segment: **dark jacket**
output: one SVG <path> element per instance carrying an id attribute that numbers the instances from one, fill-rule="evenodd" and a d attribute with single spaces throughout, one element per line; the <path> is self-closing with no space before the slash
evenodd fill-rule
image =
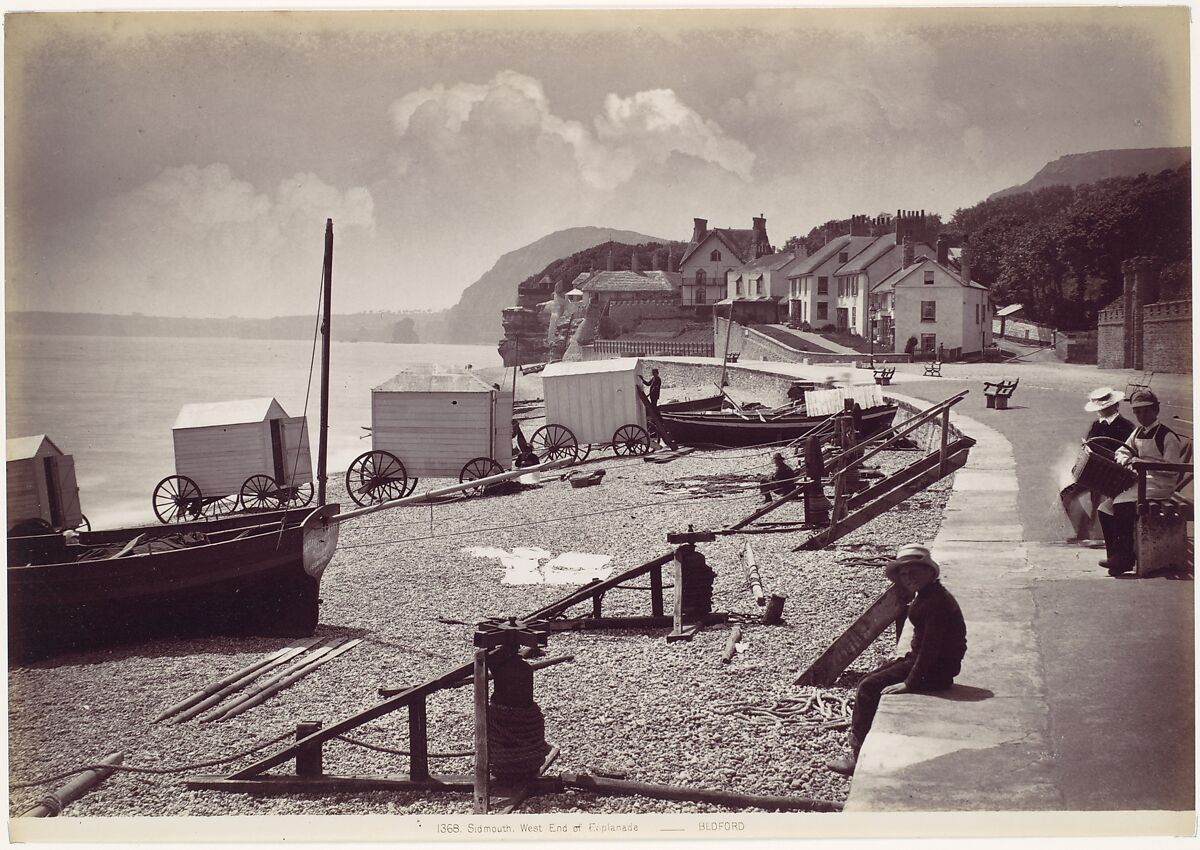
<path id="1" fill-rule="evenodd" d="M 960 671 L 967 644 L 965 622 L 957 602 L 939 581 L 935 580 L 918 592 L 908 610 L 908 618 L 913 626 L 913 636 L 911 649 L 906 658 L 914 663 L 905 681 L 906 688 L 914 691 L 947 689 Z"/>
<path id="2" fill-rule="evenodd" d="M 1119 415 L 1110 423 L 1105 423 L 1098 419 L 1094 420 L 1087 434 L 1086 439 L 1091 439 L 1099 437 L 1104 437 L 1116 440 L 1123 443 L 1135 429 L 1135 425 L 1128 419 Z M 1113 443 L 1101 443 L 1100 446 L 1107 449 L 1110 453 L 1117 448 Z"/>

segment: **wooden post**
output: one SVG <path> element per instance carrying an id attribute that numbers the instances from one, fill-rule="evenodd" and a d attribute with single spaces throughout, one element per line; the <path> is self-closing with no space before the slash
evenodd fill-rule
<path id="1" fill-rule="evenodd" d="M 593 616 L 599 619 L 602 615 L 602 593 L 598 593 L 592 597 Z"/>
<path id="2" fill-rule="evenodd" d="M 473 814 L 489 814 L 490 784 L 488 742 L 488 675 L 486 663 L 487 649 L 478 649 L 474 657 L 474 706 L 475 728 L 475 763 L 473 797 Z"/>
<path id="3" fill-rule="evenodd" d="M 674 585 L 673 594 L 674 598 L 673 615 L 673 634 L 681 634 L 683 625 L 682 608 L 683 570 L 682 562 L 677 549 L 676 557 L 674 561 L 673 577 Z"/>
<path id="4" fill-rule="evenodd" d="M 319 741 L 301 746 L 296 755 L 296 775 L 303 777 L 320 777 L 323 773 L 322 743 Z M 319 731 L 322 725 L 321 721 L 301 721 L 296 728 L 296 740 L 301 741 Z"/>
<path id="5" fill-rule="evenodd" d="M 948 441 L 949 415 L 949 406 L 943 410 L 941 417 L 941 438 L 939 454 L 939 479 L 945 476 L 945 467 L 947 456 L 946 450 Z"/>
<path id="6" fill-rule="evenodd" d="M 786 597 L 777 593 L 772 593 L 768 601 L 766 608 L 762 618 L 763 625 L 773 625 L 781 621 Z"/>
<path id="7" fill-rule="evenodd" d="M 417 781 L 429 779 L 426 700 L 423 696 L 410 704 L 408 710 L 410 765 L 410 779 Z"/>
<path id="8" fill-rule="evenodd" d="M 663 584 L 661 566 L 657 566 L 650 570 L 651 594 L 652 616 L 660 617 L 664 615 L 664 607 Z"/>
<path id="9" fill-rule="evenodd" d="M 317 501 L 319 506 L 326 504 L 326 494 L 328 430 L 329 374 L 331 330 L 331 300 L 333 253 L 333 226 L 332 219 L 327 219 L 325 239 L 325 253 L 323 273 L 323 299 L 322 344 L 322 364 L 320 398 L 320 418 L 317 473 L 318 485 Z"/>

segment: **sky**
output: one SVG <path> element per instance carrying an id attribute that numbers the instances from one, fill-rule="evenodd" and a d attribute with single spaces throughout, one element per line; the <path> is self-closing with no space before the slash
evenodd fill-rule
<path id="1" fill-rule="evenodd" d="M 334 219 L 336 311 L 445 309 L 501 256 L 558 229 L 584 225 L 629 229 L 659 238 L 688 240 L 696 216 L 713 226 L 747 228 L 762 213 L 775 246 L 831 218 L 916 208 L 949 216 L 1000 189 L 1024 182 L 1058 156 L 1096 150 L 1190 145 L 1188 7 L 1073 8 L 680 10 L 39 14 L 9 16 L 5 23 L 6 309 L 205 316 L 305 315 L 315 309 L 326 218 Z"/>

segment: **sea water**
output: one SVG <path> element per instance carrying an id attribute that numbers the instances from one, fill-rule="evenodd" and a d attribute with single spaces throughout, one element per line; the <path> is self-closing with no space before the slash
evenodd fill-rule
<path id="1" fill-rule="evenodd" d="M 315 471 L 318 435 L 320 354 L 311 341 L 185 338 L 32 336 L 15 334 L 6 340 L 6 425 L 8 438 L 46 433 L 63 452 L 73 455 L 82 510 L 95 529 L 156 521 L 150 502 L 157 482 L 175 473 L 172 427 L 182 405 L 274 396 L 290 416 L 307 415 Z M 334 342 L 331 348 L 328 470 L 331 477 L 370 448 L 371 390 L 411 363 L 437 363 L 447 366 L 497 367 L 502 363 L 494 346 L 456 345 L 419 345 Z"/>

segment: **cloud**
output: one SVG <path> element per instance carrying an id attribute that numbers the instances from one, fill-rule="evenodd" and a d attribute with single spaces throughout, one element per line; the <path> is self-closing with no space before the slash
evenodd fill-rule
<path id="1" fill-rule="evenodd" d="M 539 80 L 507 69 L 486 83 L 439 84 L 406 94 L 391 105 L 390 116 L 399 141 L 395 159 L 399 173 L 406 177 L 419 168 L 458 169 L 508 156 L 518 162 L 532 151 L 545 172 L 552 166 L 562 170 L 549 176 L 555 182 L 565 179 L 592 190 L 609 191 L 627 180 L 645 163 L 664 163 L 673 152 L 696 156 L 749 180 L 755 155 L 742 143 L 728 136 L 716 122 L 703 117 L 668 89 L 647 90 L 625 97 L 610 93 L 590 126 L 555 114 Z"/>
<path id="2" fill-rule="evenodd" d="M 124 194 L 103 201 L 79 221 L 69 222 L 70 238 L 49 261 L 49 272 L 38 274 L 62 296 L 55 309 L 178 315 L 274 315 L 308 311 L 308 290 L 319 275 L 325 218 L 333 218 L 340 230 L 371 235 L 375 229 L 373 196 L 364 188 L 338 189 L 312 174 L 296 174 L 267 193 L 235 175 L 228 165 L 218 163 L 205 166 L 189 165 L 164 169 L 156 178 Z M 305 287 L 304 304 L 299 306 L 295 297 L 299 286 Z"/>

